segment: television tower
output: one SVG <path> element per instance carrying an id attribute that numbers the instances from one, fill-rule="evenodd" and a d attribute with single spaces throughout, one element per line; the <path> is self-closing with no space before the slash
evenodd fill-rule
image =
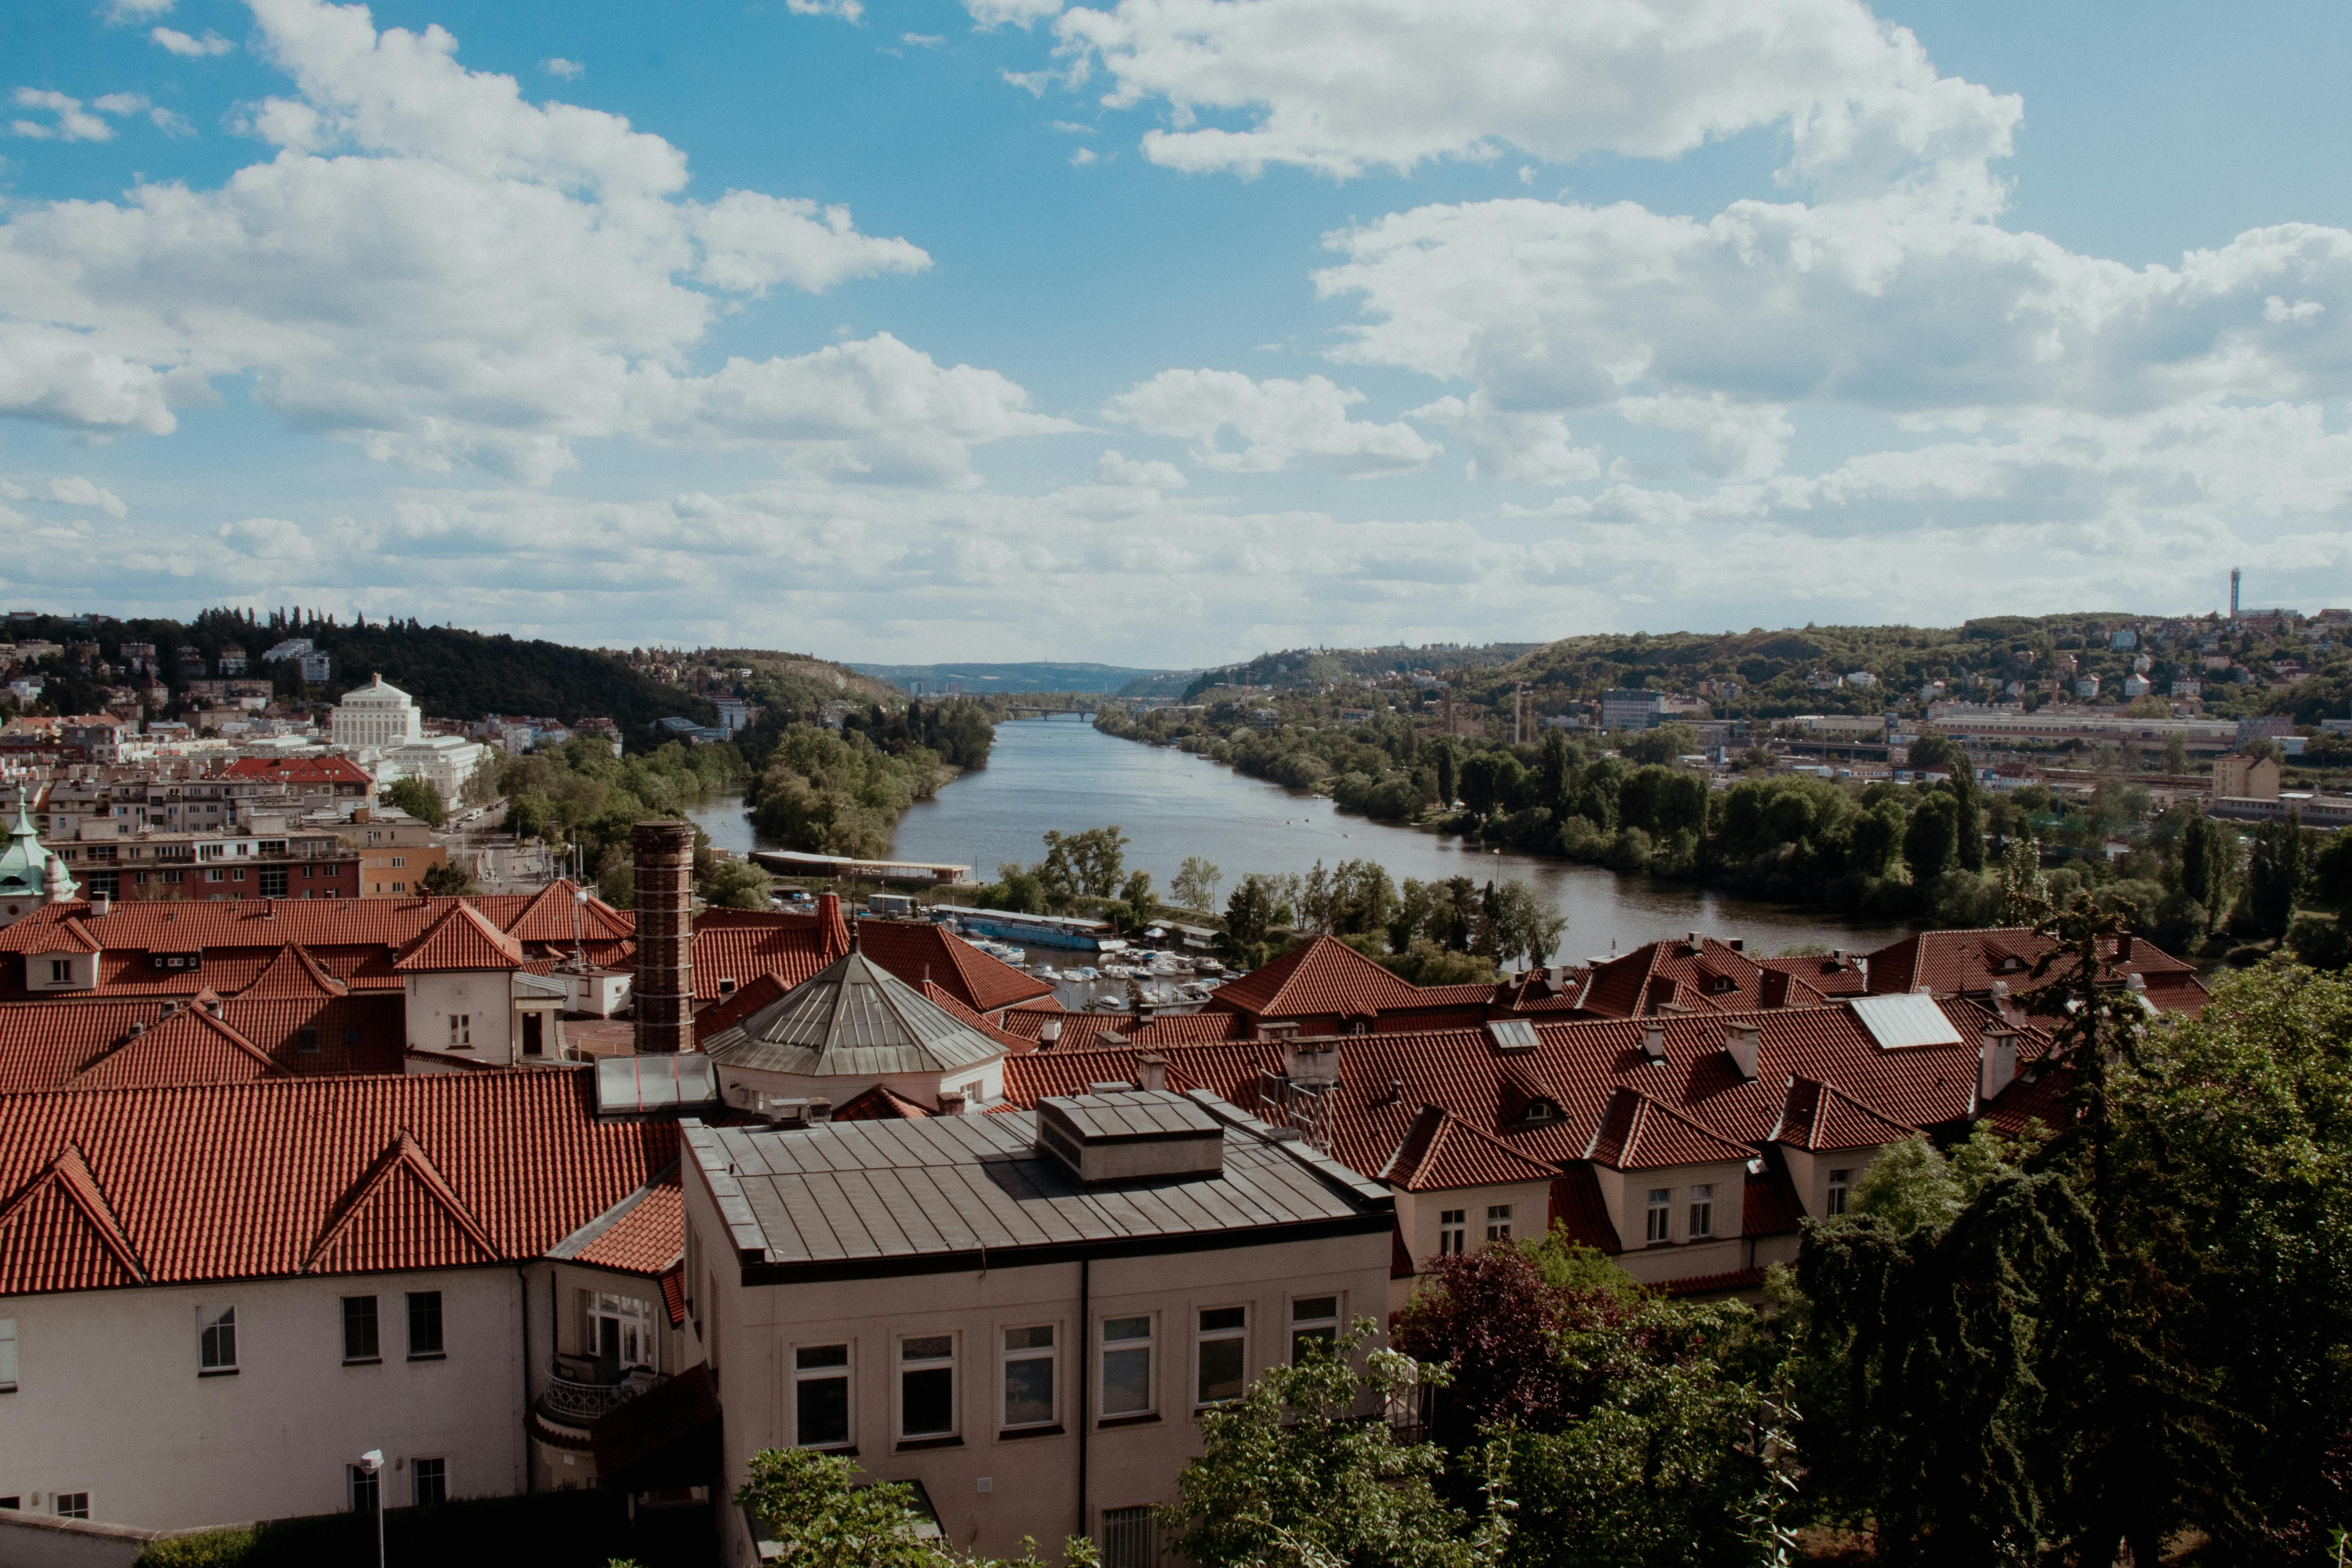
<path id="1" fill-rule="evenodd" d="M 2230 598 L 2229 619 L 2233 624 L 2239 619 L 2240 608 L 2240 594 L 2242 572 L 2240 568 L 2232 568 L 2230 574 Z"/>

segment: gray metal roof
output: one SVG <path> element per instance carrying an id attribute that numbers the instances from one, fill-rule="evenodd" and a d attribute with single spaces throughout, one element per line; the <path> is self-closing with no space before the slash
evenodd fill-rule
<path id="1" fill-rule="evenodd" d="M 1055 1107 L 1076 1134 L 1088 1141 L 1215 1132 L 1222 1123 L 1187 1096 L 1165 1090 L 1126 1089 L 1077 1096 L 1048 1097 L 1040 1103 Z"/>
<path id="2" fill-rule="evenodd" d="M 1878 1046 L 1884 1049 L 1963 1043 L 1958 1031 L 1932 996 L 1921 993 L 1849 997 L 1846 1003 Z"/>
<path id="3" fill-rule="evenodd" d="M 888 1074 L 946 1071 L 982 1065 L 1006 1055 L 1005 1047 L 854 951 L 767 1006 L 703 1041 L 703 1050 L 720 1065 L 810 1077 L 841 1076 L 870 1079 Z"/>
<path id="4" fill-rule="evenodd" d="M 719 1092 L 709 1057 L 697 1053 L 657 1053 L 647 1055 L 602 1058 L 596 1064 L 597 1109 L 601 1114 L 622 1114 L 684 1106 L 717 1105 Z"/>
<path id="5" fill-rule="evenodd" d="M 823 1123 L 804 1129 L 686 1127 L 688 1148 L 731 1232 L 749 1283 L 918 1272 L 1070 1259 L 1087 1254 L 1172 1251 L 1280 1240 L 1303 1227 L 1329 1234 L 1385 1232 L 1392 1223 L 1393 1202 L 1388 1191 L 1203 1091 L 1192 1093 L 1190 1106 L 1224 1130 L 1224 1166 L 1213 1176 L 1088 1186 L 1034 1147 L 1034 1112 Z"/>

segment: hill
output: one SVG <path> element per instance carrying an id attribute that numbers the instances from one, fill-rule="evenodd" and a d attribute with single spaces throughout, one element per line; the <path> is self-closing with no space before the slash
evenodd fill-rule
<path id="1" fill-rule="evenodd" d="M 11 616 L 8 632 L 16 639 L 98 644 L 100 659 L 121 669 L 122 643 L 152 643 L 163 662 L 161 677 L 176 701 L 186 686 L 174 658 L 182 646 L 197 648 L 212 674 L 225 650 L 240 650 L 250 659 L 249 677 L 270 679 L 282 697 L 330 701 L 377 674 L 412 694 L 428 717 L 470 720 L 500 713 L 556 717 L 569 722 L 586 717 L 610 717 L 634 742 L 660 718 L 676 715 L 708 723 L 717 717 L 709 703 L 634 670 L 625 660 L 604 651 L 407 621 L 350 622 L 290 610 L 266 616 L 224 608 L 204 611 L 186 624 L 170 619 Z M 283 638 L 303 637 L 332 658 L 331 679 L 306 688 L 293 662 L 263 665 L 260 655 Z M 90 683 L 66 679 L 58 694 L 71 707 L 101 705 L 104 693 Z M 66 661 L 58 658 L 57 674 L 67 677 Z"/>
<path id="2" fill-rule="evenodd" d="M 1401 646 L 1351 649 L 1306 648 L 1265 652 L 1248 661 L 1198 672 L 1171 689 L 1127 689 L 1120 694 L 1129 697 L 1176 696 L 1186 701 L 1216 686 L 1249 686 L 1282 690 L 1319 689 L 1328 684 L 1369 681 L 1382 676 L 1423 671 L 1433 673 L 1469 667 L 1500 666 L 1541 646 L 1528 643 L 1498 643 L 1472 647 L 1460 645 L 1426 645 L 1418 648 Z"/>
<path id="3" fill-rule="evenodd" d="M 904 707 L 908 693 L 854 668 L 806 654 L 754 648 L 716 648 L 680 657 L 679 684 L 712 695 L 737 695 L 767 710 L 804 717 L 815 716 L 827 702 L 841 701 L 893 709 Z"/>
<path id="4" fill-rule="evenodd" d="M 961 687 L 963 694 L 976 696 L 1041 692 L 1120 694 L 1134 681 L 1191 673 L 1133 668 L 1094 663 L 1034 662 L 1031 663 L 956 663 L 924 665 L 852 664 L 849 668 L 911 690 L 918 683 L 925 695 L 939 696 L 951 685 Z"/>

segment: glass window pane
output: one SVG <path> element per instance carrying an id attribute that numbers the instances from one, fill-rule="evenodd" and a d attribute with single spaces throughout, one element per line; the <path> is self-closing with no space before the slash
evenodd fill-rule
<path id="1" fill-rule="evenodd" d="M 1151 1333 L 1151 1319 L 1148 1315 L 1142 1316 L 1109 1319 L 1104 1320 L 1102 1336 L 1106 1342 L 1148 1340 Z"/>
<path id="2" fill-rule="evenodd" d="M 907 1339 L 901 1342 L 901 1360 L 910 1362 L 944 1359 L 953 1355 L 953 1337 L 945 1335 Z"/>
<path id="3" fill-rule="evenodd" d="M 1237 1336 L 1202 1341 L 1199 1347 L 1199 1404 L 1208 1404 L 1239 1397 L 1245 1390 L 1245 1340 Z"/>
<path id="4" fill-rule="evenodd" d="M 846 1445 L 849 1437 L 848 1380 L 845 1377 L 824 1377 L 801 1380 L 796 1386 L 797 1413 L 796 1441 L 803 1447 Z"/>
<path id="5" fill-rule="evenodd" d="M 343 1355 L 346 1361 L 371 1360 L 379 1358 L 377 1300 L 373 1296 L 342 1298 L 344 1341 Z"/>
<path id="6" fill-rule="evenodd" d="M 1204 1310 L 1200 1314 L 1200 1327 L 1202 1332 L 1244 1328 L 1245 1321 L 1245 1308 L 1233 1308 Z"/>
<path id="7" fill-rule="evenodd" d="M 1055 1417 L 1053 1375 L 1055 1363 L 1050 1356 L 1035 1356 L 1005 1363 L 1005 1424 L 1009 1426 L 1051 1423 Z"/>
<path id="8" fill-rule="evenodd" d="M 1007 1329 L 1004 1337 L 1005 1348 L 1009 1351 L 1038 1349 L 1050 1349 L 1054 1342 L 1054 1328 L 1049 1325 Z"/>
<path id="9" fill-rule="evenodd" d="M 1292 1315 L 1295 1323 L 1322 1319 L 1336 1318 L 1338 1311 L 1338 1299 L 1335 1295 L 1312 1298 L 1302 1298 L 1294 1301 Z"/>
<path id="10" fill-rule="evenodd" d="M 408 1353 L 412 1356 L 440 1354 L 443 1351 L 442 1299 L 439 1291 L 408 1293 L 406 1297 L 409 1324 Z"/>
<path id="11" fill-rule="evenodd" d="M 1108 1351 L 1103 1355 L 1103 1383 L 1102 1409 L 1106 1415 L 1147 1413 L 1151 1407 L 1150 1350 L 1144 1348 Z M 1148 1318 L 1128 1321 L 1148 1324 Z"/>
<path id="12" fill-rule="evenodd" d="M 796 1352 L 796 1366 L 802 1370 L 835 1367 L 846 1367 L 848 1363 L 848 1346 L 835 1345 L 803 1347 Z"/>
<path id="13" fill-rule="evenodd" d="M 954 1431 L 953 1394 L 954 1371 L 950 1366 L 905 1372 L 901 1375 L 901 1432 L 907 1437 L 945 1435 Z"/>

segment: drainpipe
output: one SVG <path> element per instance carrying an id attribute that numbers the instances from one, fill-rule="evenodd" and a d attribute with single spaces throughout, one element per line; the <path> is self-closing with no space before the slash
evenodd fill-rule
<path id="1" fill-rule="evenodd" d="M 524 1410 L 524 1477 L 526 1496 L 535 1494 L 535 1441 L 532 1436 L 531 1405 L 531 1347 L 527 1264 L 519 1261 L 516 1266 L 520 1296 L 519 1304 L 522 1350 L 522 1385 Z"/>
<path id="2" fill-rule="evenodd" d="M 1088 1444 L 1091 1423 L 1090 1366 L 1091 1355 L 1090 1285 L 1090 1258 L 1082 1258 L 1080 1284 L 1079 1407 L 1076 1413 L 1078 1434 L 1077 1460 L 1077 1535 L 1088 1536 L 1089 1514 L 1087 1487 Z"/>

